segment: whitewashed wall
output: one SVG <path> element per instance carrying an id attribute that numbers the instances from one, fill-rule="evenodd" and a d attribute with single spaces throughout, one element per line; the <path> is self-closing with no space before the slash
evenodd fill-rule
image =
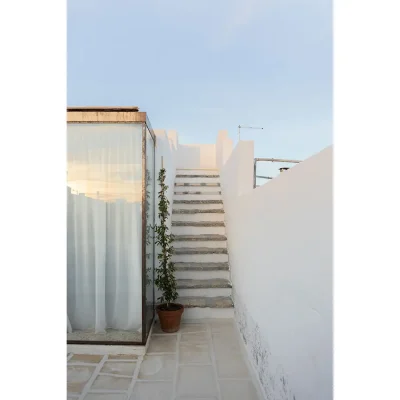
<path id="1" fill-rule="evenodd" d="M 176 166 L 176 168 L 195 169 L 217 169 L 216 158 L 216 144 L 180 144 L 178 148 Z"/>
<path id="2" fill-rule="evenodd" d="M 240 142 L 221 169 L 221 177 L 227 229 L 229 256 L 234 291 L 235 317 L 268 400 L 327 400 L 332 399 L 332 187 L 332 146 L 326 149 L 257 189 L 249 189 L 252 185 L 253 149 L 252 142 Z"/>

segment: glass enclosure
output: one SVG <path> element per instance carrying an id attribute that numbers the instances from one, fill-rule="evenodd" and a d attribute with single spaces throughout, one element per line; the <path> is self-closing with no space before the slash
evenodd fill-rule
<path id="1" fill-rule="evenodd" d="M 155 197 L 154 135 L 146 122 L 118 123 L 69 123 L 67 127 L 68 170 L 67 176 L 67 343 L 120 344 L 144 344 L 154 317 L 154 237 L 153 233 Z"/>

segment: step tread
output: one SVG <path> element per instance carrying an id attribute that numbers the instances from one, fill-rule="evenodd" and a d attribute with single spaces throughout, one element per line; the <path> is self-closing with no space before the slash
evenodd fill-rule
<path id="1" fill-rule="evenodd" d="M 231 288 L 232 286 L 231 282 L 227 279 L 219 278 L 212 279 L 176 279 L 177 285 L 177 289 L 187 289 L 208 288 L 206 289 L 213 288 Z"/>
<path id="2" fill-rule="evenodd" d="M 174 214 L 191 214 L 204 213 L 202 214 L 209 213 L 224 213 L 224 210 L 222 209 L 173 209 L 172 212 Z"/>
<path id="3" fill-rule="evenodd" d="M 172 226 L 188 226 L 207 227 L 224 227 L 225 223 L 222 221 L 176 221 L 172 221 Z"/>
<path id="4" fill-rule="evenodd" d="M 207 297 L 199 296 L 189 296 L 187 297 L 182 297 L 178 298 L 176 302 L 184 305 L 185 308 L 196 308 L 194 307 L 203 308 L 233 308 L 233 303 L 232 299 L 228 296 Z"/>
<path id="5" fill-rule="evenodd" d="M 177 173 L 176 178 L 218 178 L 221 176 L 218 174 L 182 174 L 178 174 Z"/>
<path id="6" fill-rule="evenodd" d="M 195 254 L 227 254 L 227 249 L 225 248 L 221 248 L 201 247 L 195 247 L 191 248 L 187 247 L 183 247 L 181 248 L 174 248 L 174 254 L 178 255 Z"/>
<path id="7" fill-rule="evenodd" d="M 223 270 L 224 271 L 228 271 L 229 269 L 229 263 L 227 262 L 175 262 L 174 265 L 176 271 L 219 271 Z"/>
<path id="8" fill-rule="evenodd" d="M 221 204 L 224 202 L 221 200 L 174 200 L 173 203 L 176 204 Z"/>
<path id="9" fill-rule="evenodd" d="M 200 183 L 182 182 L 175 182 L 175 187 L 180 186 L 199 187 L 219 187 L 220 185 L 220 183 L 213 182 L 209 183 Z"/>
<path id="10" fill-rule="evenodd" d="M 215 234 L 200 234 L 198 235 L 174 235 L 174 241 L 226 241 L 227 237 L 225 235 Z"/>

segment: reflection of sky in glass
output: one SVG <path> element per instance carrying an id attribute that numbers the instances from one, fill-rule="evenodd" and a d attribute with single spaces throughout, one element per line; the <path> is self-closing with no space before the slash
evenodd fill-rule
<path id="1" fill-rule="evenodd" d="M 142 124 L 68 124 L 67 144 L 68 152 L 68 165 L 67 184 L 71 189 L 73 193 L 80 193 L 92 198 L 108 201 L 125 200 L 129 202 L 140 202 L 142 186 Z"/>

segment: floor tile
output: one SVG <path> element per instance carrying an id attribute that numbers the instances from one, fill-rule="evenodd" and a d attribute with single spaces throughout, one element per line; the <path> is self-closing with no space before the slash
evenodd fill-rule
<path id="1" fill-rule="evenodd" d="M 177 363 L 175 353 L 170 355 L 146 355 L 143 360 L 141 364 L 138 379 L 145 380 L 173 380 L 176 372 L 176 363 Z"/>
<path id="2" fill-rule="evenodd" d="M 240 381 L 227 380 L 225 381 L 219 381 L 220 388 L 221 390 L 221 394 L 222 400 L 244 400 L 242 399 L 251 400 L 262 400 L 258 397 L 256 389 L 254 385 L 251 380 L 247 381 L 244 380 Z"/>
<path id="3" fill-rule="evenodd" d="M 197 363 L 206 364 L 211 363 L 210 351 L 210 347 L 209 343 L 205 342 L 201 343 L 180 343 L 179 356 L 179 364 L 190 364 Z"/>
<path id="4" fill-rule="evenodd" d="M 70 393 L 81 393 L 85 385 L 89 380 L 95 370 L 95 366 L 68 366 L 67 371 L 67 391 Z"/>
<path id="5" fill-rule="evenodd" d="M 126 394 L 118 393 L 90 393 L 85 396 L 84 400 L 126 400 L 127 396 Z"/>
<path id="6" fill-rule="evenodd" d="M 106 362 L 100 372 L 101 373 L 106 373 L 118 375 L 133 376 L 136 365 L 136 362 Z"/>
<path id="7" fill-rule="evenodd" d="M 228 356 L 220 357 L 216 354 L 216 360 L 217 372 L 218 378 L 249 378 L 249 372 L 241 353 L 233 353 Z"/>
<path id="8" fill-rule="evenodd" d="M 95 380 L 92 385 L 91 389 L 102 390 L 128 390 L 129 387 L 131 382 L 132 382 L 132 378 L 118 377 L 114 376 L 110 376 L 100 375 Z"/>
<path id="9" fill-rule="evenodd" d="M 76 362 L 95 363 L 99 363 L 102 359 L 105 356 L 101 355 L 97 355 L 81 354 L 74 354 L 70 360 L 68 361 L 71 362 Z"/>
<path id="10" fill-rule="evenodd" d="M 210 322 L 211 332 L 214 333 L 222 332 L 225 333 L 232 333 L 236 331 L 236 329 L 235 324 L 233 320 L 227 319 L 228 320 L 224 320 L 214 321 Z"/>
<path id="11" fill-rule="evenodd" d="M 174 399 L 179 400 L 218 400 L 217 397 L 189 397 L 185 396 L 183 397 L 177 397 Z"/>
<path id="12" fill-rule="evenodd" d="M 181 323 L 180 331 L 181 333 L 185 333 L 200 332 L 207 331 L 207 324 L 203 323 L 183 323 L 182 325 Z"/>
<path id="13" fill-rule="evenodd" d="M 155 336 L 151 336 L 151 338 L 149 346 L 147 352 L 147 354 L 154 353 L 175 353 L 176 351 L 177 335 L 172 335 L 174 336 L 168 335 L 157 335 Z"/>
<path id="14" fill-rule="evenodd" d="M 241 348 L 240 346 L 239 339 L 236 335 L 232 336 L 227 336 L 222 333 L 216 333 L 212 335 L 212 340 L 214 347 L 216 355 L 220 355 L 222 356 L 225 354 L 229 355 L 229 354 L 241 352 Z"/>
<path id="15" fill-rule="evenodd" d="M 172 394 L 173 390 L 173 382 L 135 382 L 134 389 L 132 395 L 129 400 L 167 400 L 171 399 Z"/>
<path id="16" fill-rule="evenodd" d="M 191 343 L 201 343 L 209 340 L 209 336 L 208 332 L 198 332 L 194 333 L 182 333 L 180 341 L 182 343 L 188 342 Z"/>
<path id="17" fill-rule="evenodd" d="M 217 388 L 214 376 L 214 372 L 212 366 L 191 366 L 187 365 L 185 366 L 180 366 L 178 371 L 177 388 L 177 396 L 198 397 L 217 396 Z"/>
<path id="18" fill-rule="evenodd" d="M 115 355 L 108 355 L 108 360 L 137 360 L 138 358 L 138 356 L 137 355 L 127 354 L 119 354 Z"/>

